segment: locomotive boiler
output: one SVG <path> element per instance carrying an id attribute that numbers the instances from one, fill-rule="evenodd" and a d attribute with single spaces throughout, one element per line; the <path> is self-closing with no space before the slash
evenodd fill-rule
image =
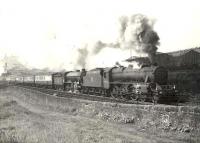
<path id="1" fill-rule="evenodd" d="M 143 67 L 139 69 L 133 69 L 130 67 L 127 68 L 125 67 L 114 68 L 112 69 L 111 78 L 113 81 L 126 81 L 139 82 L 143 82 L 147 83 L 148 82 L 157 83 L 161 85 L 167 84 L 167 82 L 168 74 L 166 69 L 162 67 L 156 66 L 152 66 L 148 67 Z"/>

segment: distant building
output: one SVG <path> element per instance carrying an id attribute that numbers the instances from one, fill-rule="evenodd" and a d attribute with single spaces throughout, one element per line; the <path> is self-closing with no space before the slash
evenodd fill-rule
<path id="1" fill-rule="evenodd" d="M 183 67 L 188 68 L 200 67 L 200 47 L 196 48 L 189 49 L 177 51 L 172 52 L 164 53 L 157 52 L 156 55 L 156 62 L 158 65 L 170 68 L 180 67 L 183 68 Z M 140 64 L 150 64 L 150 61 L 148 57 L 138 57 L 134 56 L 127 59 L 125 60 L 129 62 L 135 61 L 139 63 Z"/>
<path id="2" fill-rule="evenodd" d="M 172 56 L 173 58 L 173 60 L 172 65 L 180 67 L 180 66 L 184 66 L 188 67 L 193 66 L 200 66 L 200 48 L 192 48 L 194 49 L 189 49 L 178 51 L 167 53 L 167 54 Z"/>

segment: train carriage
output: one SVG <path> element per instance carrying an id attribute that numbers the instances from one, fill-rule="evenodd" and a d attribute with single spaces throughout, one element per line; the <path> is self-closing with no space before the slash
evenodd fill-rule
<path id="1" fill-rule="evenodd" d="M 16 85 L 23 85 L 24 81 L 24 77 L 22 76 L 17 76 L 16 79 L 16 83 L 15 81 Z"/>
<path id="2" fill-rule="evenodd" d="M 8 76 L 7 78 L 6 76 L 6 81 L 8 81 L 8 84 L 11 85 L 15 85 L 16 83 L 16 76 Z"/>
<path id="3" fill-rule="evenodd" d="M 31 86 L 35 86 L 35 76 L 33 75 L 29 75 L 31 76 L 24 76 L 24 80 L 23 84 L 26 85 Z"/>
<path id="4" fill-rule="evenodd" d="M 50 74 L 44 74 L 46 75 L 42 74 L 40 75 L 35 75 L 35 85 L 38 87 L 52 88 L 52 75 Z"/>

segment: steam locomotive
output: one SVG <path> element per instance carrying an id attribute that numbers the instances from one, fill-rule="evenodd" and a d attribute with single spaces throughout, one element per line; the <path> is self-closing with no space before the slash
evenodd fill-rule
<path id="1" fill-rule="evenodd" d="M 90 94 L 100 96 L 104 96 L 123 99 L 131 100 L 150 101 L 155 103 L 159 101 L 163 101 L 168 102 L 178 100 L 177 92 L 174 85 L 168 85 L 168 71 L 164 67 L 156 66 L 144 66 L 139 69 L 134 69 L 131 67 L 126 67 L 120 66 L 118 67 L 102 68 L 98 68 L 87 71 L 85 69 L 74 71 L 70 71 L 62 73 L 56 73 L 48 75 L 39 75 L 23 76 L 17 77 L 11 81 L 17 84 L 45 87 L 46 88 L 52 88 L 58 90 L 64 90 L 68 92 L 77 92 L 86 94 Z"/>

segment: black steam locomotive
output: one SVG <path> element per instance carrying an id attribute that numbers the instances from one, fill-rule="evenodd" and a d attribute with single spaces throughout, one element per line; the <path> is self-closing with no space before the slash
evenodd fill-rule
<path id="1" fill-rule="evenodd" d="M 83 93 L 92 94 L 97 94 L 107 96 L 111 96 L 115 98 L 129 99 L 134 100 L 151 101 L 156 102 L 158 101 L 177 100 L 176 91 L 175 86 L 169 85 L 167 85 L 168 75 L 168 73 L 166 69 L 162 67 L 157 66 L 143 67 L 139 69 L 134 69 L 131 67 L 124 67 L 120 66 L 122 67 L 104 68 L 99 68 L 88 71 L 86 75 L 82 77 L 82 82 L 80 91 Z"/>
<path id="2" fill-rule="evenodd" d="M 71 71 L 63 73 L 55 73 L 51 75 L 34 75 L 27 77 L 17 77 L 13 82 L 24 85 L 41 86 L 48 88 L 52 88 L 58 90 L 64 90 L 70 92 L 80 92 L 80 93 L 96 95 L 101 96 L 110 96 L 114 98 L 118 98 L 132 100 L 150 101 L 154 102 L 161 101 L 173 101 L 178 99 L 176 92 L 177 92 L 174 85 L 168 85 L 168 72 L 165 68 L 158 66 L 144 66 L 139 69 L 134 69 L 131 67 L 127 67 L 119 66 L 121 67 L 102 68 L 98 68 L 91 70 L 87 71 L 83 69 L 82 71 L 76 70 L 78 71 Z"/>

